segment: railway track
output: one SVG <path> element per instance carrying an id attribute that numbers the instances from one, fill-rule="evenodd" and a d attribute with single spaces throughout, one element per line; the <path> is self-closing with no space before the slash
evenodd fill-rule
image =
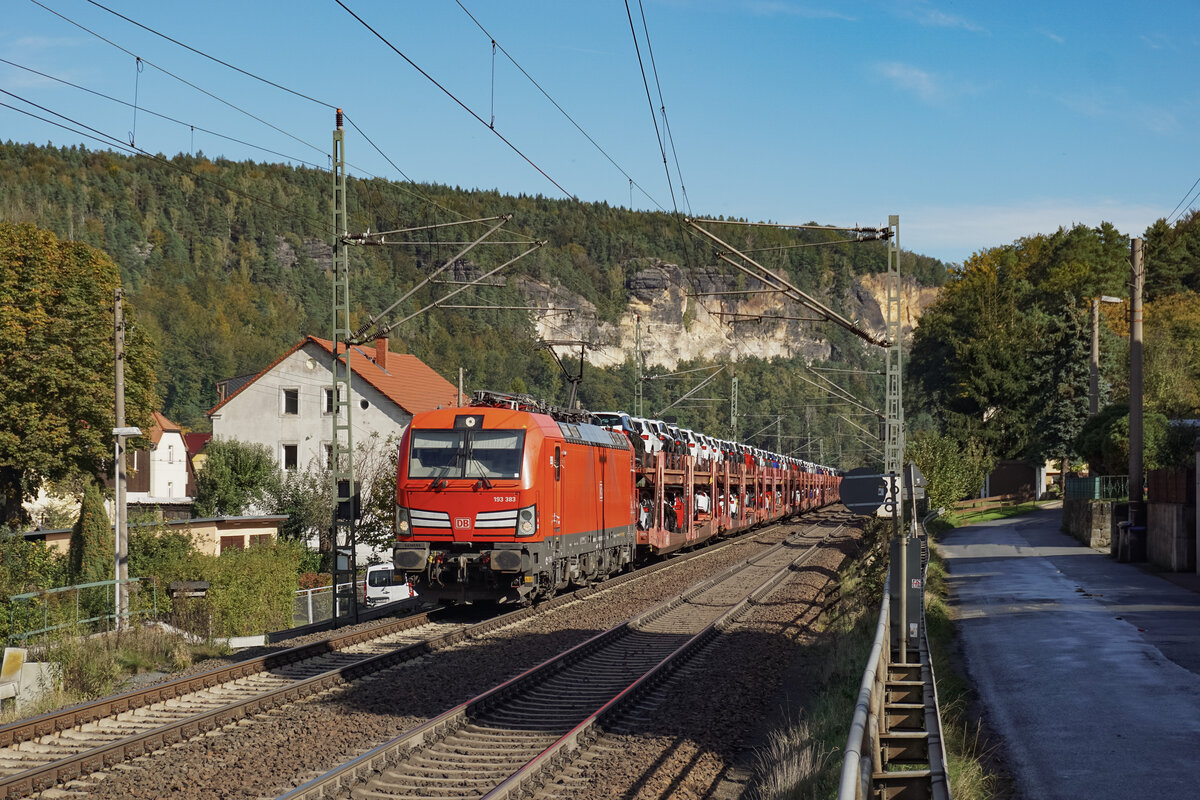
<path id="1" fill-rule="evenodd" d="M 313 780 L 282 796 L 281 800 L 307 800 L 351 794 L 361 798 L 486 798 L 490 800 L 523 796 L 561 770 L 567 756 L 640 701 L 650 691 L 777 586 L 835 532 L 826 530 L 815 536 L 793 536 L 766 551 L 694 586 L 683 594 L 601 634 Z M 578 776 L 563 774 L 562 781 L 579 781 Z"/>
<path id="2" fill-rule="evenodd" d="M 748 543 L 752 538 L 743 536 L 682 555 L 530 608 L 512 612 L 475 624 L 448 622 L 436 610 L 259 657 L 250 660 L 0 727 L 0 797 L 17 797 L 62 784 L 280 706 L 503 627 L 515 624 L 526 618 L 581 599 L 730 546 Z"/>

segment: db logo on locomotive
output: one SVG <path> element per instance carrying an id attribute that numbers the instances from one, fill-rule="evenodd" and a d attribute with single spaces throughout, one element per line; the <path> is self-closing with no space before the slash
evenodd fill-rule
<path id="1" fill-rule="evenodd" d="M 454 518 L 454 527 L 457 529 L 471 529 L 471 518 Z"/>

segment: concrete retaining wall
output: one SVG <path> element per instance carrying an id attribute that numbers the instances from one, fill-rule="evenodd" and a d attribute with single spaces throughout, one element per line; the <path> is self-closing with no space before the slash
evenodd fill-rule
<path id="1" fill-rule="evenodd" d="M 1090 547 L 1107 551 L 1110 547 L 1116 532 L 1114 510 L 1116 506 L 1126 504 L 1108 500 L 1066 499 L 1063 502 L 1063 529 L 1082 543 Z"/>
<path id="2" fill-rule="evenodd" d="M 1149 562 L 1168 571 L 1191 572 L 1196 569 L 1196 535 L 1195 508 L 1181 503 L 1147 503 L 1147 558 Z"/>

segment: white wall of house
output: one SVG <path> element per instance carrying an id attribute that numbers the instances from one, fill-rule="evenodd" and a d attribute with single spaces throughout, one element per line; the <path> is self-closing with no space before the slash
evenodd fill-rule
<path id="1" fill-rule="evenodd" d="M 332 355 L 310 341 L 245 387 L 211 417 L 214 439 L 233 439 L 264 444 L 270 449 L 282 469 L 305 469 L 310 464 L 325 464 L 332 439 L 332 416 L 327 409 L 332 382 Z M 376 431 L 382 436 L 399 435 L 412 417 L 356 374 L 351 377 L 353 436 L 356 443 Z"/>
<path id="2" fill-rule="evenodd" d="M 163 432 L 157 445 L 150 450 L 150 496 L 156 498 L 181 498 L 187 495 L 187 459 L 186 448 L 181 432 Z"/>

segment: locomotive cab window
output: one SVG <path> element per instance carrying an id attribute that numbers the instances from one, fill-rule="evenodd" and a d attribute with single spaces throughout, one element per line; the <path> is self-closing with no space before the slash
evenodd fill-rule
<path id="1" fill-rule="evenodd" d="M 520 479 L 525 430 L 485 430 L 461 428 L 453 430 L 412 430 L 409 469 L 409 478 L 454 479 Z"/>

